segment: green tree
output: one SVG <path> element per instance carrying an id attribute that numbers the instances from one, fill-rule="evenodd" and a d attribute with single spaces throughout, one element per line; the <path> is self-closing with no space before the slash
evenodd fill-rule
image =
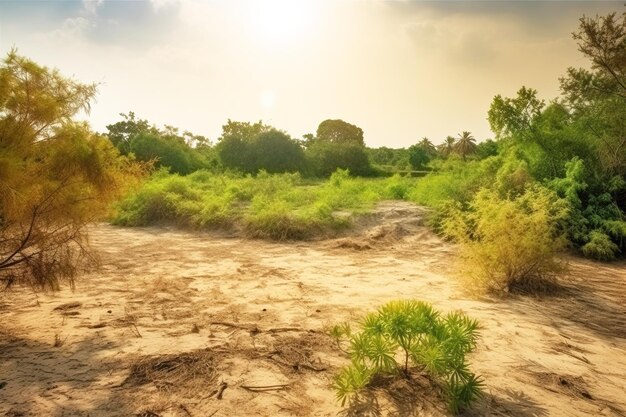
<path id="1" fill-rule="evenodd" d="M 499 150 L 498 143 L 490 139 L 489 139 L 477 144 L 475 151 L 475 156 L 480 160 L 487 158 L 491 156 L 496 156 Z"/>
<path id="2" fill-rule="evenodd" d="M 318 141 L 307 149 L 306 155 L 313 174 L 322 177 L 328 177 L 338 169 L 347 169 L 351 175 L 362 176 L 367 176 L 373 174 L 365 147 L 351 143 L 340 144 Z"/>
<path id="3" fill-rule="evenodd" d="M 447 136 L 444 142 L 445 143 L 440 144 L 437 148 L 438 151 L 442 156 L 447 157 L 454 152 L 454 146 L 456 142 L 455 138 L 451 136 Z"/>
<path id="4" fill-rule="evenodd" d="M 460 155 L 465 160 L 467 156 L 475 152 L 477 146 L 475 142 L 475 138 L 471 134 L 471 133 L 467 131 L 463 131 L 459 136 L 457 141 L 454 146 L 454 152 Z"/>
<path id="5" fill-rule="evenodd" d="M 415 144 L 408 148 L 409 160 L 411 167 L 415 170 L 424 170 L 430 161 L 431 157 L 427 150 L 420 144 Z"/>
<path id="6" fill-rule="evenodd" d="M 273 173 L 305 171 L 306 160 L 300 143 L 285 133 L 262 123 L 237 122 L 229 119 L 227 124 L 223 126 L 223 132 L 216 147 L 217 153 L 224 167 L 247 173 L 256 173 L 262 170 Z"/>
<path id="7" fill-rule="evenodd" d="M 141 133 L 133 138 L 130 145 L 131 151 L 139 161 L 153 161 L 158 168 L 160 166 L 168 168 L 171 172 L 185 175 L 205 167 L 200 155 L 187 145 L 181 137 L 173 136 L 167 136 L 147 132 Z"/>
<path id="8" fill-rule="evenodd" d="M 500 95 L 495 96 L 488 112 L 488 120 L 492 130 L 496 135 L 496 139 L 512 135 L 518 135 L 522 134 L 530 129 L 533 122 L 539 115 L 545 104 L 543 100 L 538 99 L 536 90 L 523 87 L 517 92 L 516 98 L 504 98 Z"/>
<path id="9" fill-rule="evenodd" d="M 80 269 L 94 264 L 95 258 L 87 243 L 85 226 L 91 221 L 99 219 L 108 212 L 109 203 L 120 195 L 126 184 L 142 171 L 140 167 L 119 156 L 118 152 L 106 138 L 91 132 L 87 124 L 74 121 L 73 117 L 80 111 L 88 111 L 97 88 L 92 84 L 82 84 L 64 77 L 57 71 L 40 66 L 30 60 L 19 56 L 14 49 L 7 56 L 0 67 L 0 278 L 6 286 L 16 283 L 56 289 L 63 278 L 71 283 Z"/>
<path id="10" fill-rule="evenodd" d="M 126 155 L 131 152 L 131 142 L 133 138 L 142 133 L 153 134 L 158 134 L 158 129 L 154 126 L 149 124 L 147 120 L 135 118 L 135 113 L 131 111 L 127 114 L 119 113 L 123 120 L 106 126 L 108 131 L 108 136 L 112 143 L 117 147 L 121 154 Z"/>
<path id="11" fill-rule="evenodd" d="M 434 145 L 427 137 L 423 137 L 422 139 L 417 145 L 423 149 L 431 159 L 437 156 L 438 151 Z"/>
<path id="12" fill-rule="evenodd" d="M 254 165 L 256 170 L 264 170 L 270 173 L 278 173 L 303 171 L 306 163 L 304 153 L 299 143 L 285 133 L 275 129 L 260 133 L 255 139 L 253 143 L 253 153 Z"/>
<path id="13" fill-rule="evenodd" d="M 317 129 L 316 136 L 316 140 L 338 144 L 352 144 L 360 146 L 364 146 L 364 137 L 363 130 L 357 126 L 338 119 L 329 119 L 320 123 Z"/>

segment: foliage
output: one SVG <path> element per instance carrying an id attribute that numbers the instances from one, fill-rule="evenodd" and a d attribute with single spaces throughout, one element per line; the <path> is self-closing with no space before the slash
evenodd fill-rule
<path id="1" fill-rule="evenodd" d="M 427 166 L 431 159 L 431 156 L 428 152 L 423 146 L 417 144 L 409 147 L 408 150 L 409 157 L 408 159 L 411 166 L 414 170 L 424 170 Z"/>
<path id="2" fill-rule="evenodd" d="M 319 141 L 342 145 L 354 145 L 364 147 L 364 139 L 363 130 L 357 126 L 339 119 L 328 119 L 320 123 L 316 132 L 316 140 Z"/>
<path id="3" fill-rule="evenodd" d="M 141 133 L 131 139 L 130 148 L 131 152 L 139 161 L 155 161 L 155 166 L 168 168 L 172 172 L 185 175 L 204 167 L 203 159 L 179 138 L 175 136 L 167 136 L 159 134 Z"/>
<path id="4" fill-rule="evenodd" d="M 206 169 L 215 166 L 210 150 L 210 143 L 206 138 L 186 131 L 181 135 L 176 127 L 166 126 L 160 130 L 146 120 L 142 119 L 136 119 L 133 111 L 126 114 L 120 114 L 123 120 L 107 126 L 109 139 L 123 155 L 133 155 L 137 160 L 152 163 L 157 167 L 164 167 L 175 173 L 187 174 L 200 169 Z"/>
<path id="5" fill-rule="evenodd" d="M 379 148 L 368 148 L 366 149 L 370 162 L 374 165 L 379 167 L 396 169 L 397 170 L 401 170 L 406 169 L 409 164 L 408 159 L 408 154 L 407 149 L 403 148 L 396 149 L 385 147 L 381 147 Z"/>
<path id="6" fill-rule="evenodd" d="M 295 141 L 289 136 L 283 132 L 273 129 L 255 136 L 253 144 L 253 152 L 254 156 L 253 167 L 255 171 L 264 170 L 270 173 L 295 172 L 304 170 L 305 164 L 305 156 L 300 144 Z"/>
<path id="7" fill-rule="evenodd" d="M 475 138 L 471 134 L 471 133 L 467 131 L 463 131 L 454 145 L 453 151 L 461 156 L 465 160 L 467 156 L 475 152 L 477 146 L 475 142 Z"/>
<path id="8" fill-rule="evenodd" d="M 593 230 L 589 235 L 589 242 L 582 246 L 582 251 L 587 257 L 605 261 L 614 259 L 616 254 L 619 250 L 618 246 L 614 243 L 612 241 L 608 235 L 598 230 Z"/>
<path id="9" fill-rule="evenodd" d="M 365 388 L 376 374 L 403 374 L 406 378 L 410 377 L 410 365 L 416 367 L 418 372 L 424 372 L 440 386 L 451 411 L 456 413 L 470 406 L 473 401 L 481 395 L 482 380 L 469 370 L 466 355 L 475 348 L 478 335 L 478 323 L 464 315 L 456 312 L 443 315 L 433 308 L 430 304 L 414 300 L 401 300 L 389 302 L 363 318 L 358 332 L 353 332 L 348 324 L 334 326 L 330 333 L 340 341 L 344 337 L 347 341 L 351 364 L 340 371 L 335 380 L 334 386 L 338 399 L 343 405 Z M 400 363 L 395 360 L 399 352 L 402 359 Z"/>
<path id="10" fill-rule="evenodd" d="M 504 98 L 500 95 L 495 96 L 488 112 L 488 120 L 492 130 L 498 139 L 510 135 L 514 135 L 529 130 L 533 122 L 539 115 L 545 104 L 544 101 L 537 98 L 537 90 L 522 87 L 517 93 L 517 97 L 513 98 Z"/>
<path id="11" fill-rule="evenodd" d="M 329 180 L 322 182 L 313 182 L 303 179 L 298 173 L 288 174 L 271 174 L 261 171 L 256 177 L 233 174 L 216 174 L 206 171 L 198 171 L 186 176 L 172 175 L 159 171 L 139 189 L 120 202 L 114 223 L 129 226 L 140 226 L 167 223 L 189 228 L 208 229 L 242 227 L 249 236 L 270 239 L 307 239 L 348 226 L 351 216 L 337 215 L 339 211 L 351 214 L 360 213 L 372 207 L 374 203 L 383 199 L 406 194 L 414 185 L 415 180 L 398 176 L 386 179 L 372 180 L 350 177 L 347 171 L 340 170 L 332 174 Z"/>
<path id="12" fill-rule="evenodd" d="M 517 195 L 507 194 L 503 195 L 496 190 L 484 188 L 479 191 L 465 209 L 459 205 L 451 211 L 443 226 L 446 235 L 458 241 L 461 246 L 461 255 L 471 286 L 480 290 L 501 291 L 540 291 L 563 270 L 563 264 L 555 257 L 566 244 L 560 225 L 567 214 L 567 204 L 547 188 L 534 184 L 528 184 L 524 191 Z"/>
<path id="13" fill-rule="evenodd" d="M 437 207 L 449 200 L 458 201 L 462 203 L 470 200 L 479 189 L 490 182 L 490 177 L 495 168 L 494 158 L 489 158 L 483 161 L 468 161 L 464 162 L 457 157 L 439 161 L 433 161 L 433 172 L 420 179 L 416 186 L 411 189 L 408 196 L 409 200 L 426 206 Z"/>
<path id="14" fill-rule="evenodd" d="M 475 151 L 476 158 L 480 160 L 485 159 L 489 157 L 498 155 L 499 151 L 499 147 L 498 143 L 490 139 L 484 141 L 477 144 Z"/>
<path id="15" fill-rule="evenodd" d="M 256 173 L 262 170 L 272 173 L 295 172 L 304 172 L 306 168 L 306 161 L 301 145 L 284 132 L 258 122 L 253 124 L 246 122 L 237 122 L 229 120 L 227 124 L 223 126 L 223 132 L 216 147 L 217 152 L 224 167 L 244 173 Z"/>
<path id="16" fill-rule="evenodd" d="M 86 224 L 100 218 L 108 212 L 108 206 L 123 190 L 123 186 L 141 174 L 142 168 L 125 158 L 120 158 L 118 152 L 108 140 L 91 132 L 87 124 L 74 121 L 73 117 L 80 111 L 88 111 L 97 86 L 82 84 L 64 77 L 58 71 L 45 68 L 11 50 L 0 67 L 0 197 L 0 279 L 7 286 L 13 283 L 28 284 L 38 287 L 56 289 L 61 279 L 71 282 L 81 268 L 93 265 L 96 259 L 87 244 Z"/>
<path id="17" fill-rule="evenodd" d="M 365 147 L 351 143 L 336 143 L 320 141 L 316 141 L 307 149 L 306 154 L 311 172 L 318 177 L 327 177 L 338 169 L 347 170 L 353 175 L 360 176 L 368 176 L 373 175 L 374 171 L 370 165 Z"/>
<path id="18" fill-rule="evenodd" d="M 450 156 L 454 151 L 454 146 L 456 142 L 455 138 L 451 136 L 447 136 L 444 142 L 436 147 L 438 152 L 441 156 L 446 157 Z"/>
<path id="19" fill-rule="evenodd" d="M 108 136 L 115 147 L 119 150 L 121 154 L 126 155 L 131 152 L 131 143 L 132 139 L 140 134 L 149 134 L 158 135 L 158 129 L 152 125 L 146 120 L 135 118 L 135 113 L 131 111 L 127 114 L 119 113 L 123 120 L 112 124 L 107 125 Z"/>

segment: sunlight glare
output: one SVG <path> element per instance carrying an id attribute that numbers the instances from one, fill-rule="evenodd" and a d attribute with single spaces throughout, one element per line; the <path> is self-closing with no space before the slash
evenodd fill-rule
<path id="1" fill-rule="evenodd" d="M 261 94 L 260 98 L 260 102 L 261 106 L 265 109 L 269 109 L 273 107 L 275 102 L 275 94 L 271 91 L 265 91 Z"/>
<path id="2" fill-rule="evenodd" d="M 313 7 L 314 3 L 307 1 L 285 0 L 260 0 L 254 2 L 250 10 L 250 17 L 255 36 L 260 36 L 268 40 L 274 41 L 287 41 L 302 35 L 311 29 L 312 25 Z"/>

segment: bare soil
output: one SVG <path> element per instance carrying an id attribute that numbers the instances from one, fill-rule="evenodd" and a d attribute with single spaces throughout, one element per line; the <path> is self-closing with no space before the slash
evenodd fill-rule
<path id="1" fill-rule="evenodd" d="M 99 224 L 91 230 L 92 244 L 102 256 L 102 268 L 79 279 L 75 292 L 67 288 L 57 293 L 37 294 L 19 287 L 0 294 L 0 416 L 139 416 L 143 417 L 300 416 L 436 416 L 447 415 L 436 390 L 419 374 L 412 380 L 381 378 L 350 407 L 341 408 L 330 386 L 335 372 L 349 361 L 325 331 L 334 323 L 357 320 L 362 314 L 391 299 L 414 298 L 427 301 L 444 311 L 460 310 L 479 320 L 483 328 L 479 346 L 471 358 L 473 370 L 484 377 L 486 395 L 469 415 L 507 416 L 626 416 L 626 262 L 603 264 L 573 258 L 559 294 L 543 297 L 475 298 L 466 294 L 454 276 L 455 246 L 440 240 L 423 225 L 424 210 L 404 202 L 385 202 L 349 236 L 322 241 L 277 243 L 158 228 L 128 229 Z"/>

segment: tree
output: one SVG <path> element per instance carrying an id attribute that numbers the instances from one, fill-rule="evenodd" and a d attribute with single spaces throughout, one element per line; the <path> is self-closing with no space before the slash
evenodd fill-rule
<path id="1" fill-rule="evenodd" d="M 74 121 L 73 117 L 80 111 L 89 111 L 90 103 L 97 91 L 94 84 L 83 84 L 61 76 L 57 70 L 50 70 L 20 56 L 13 50 L 7 56 L 0 67 L 0 280 L 6 286 L 16 283 L 54 289 L 58 288 L 59 280 L 65 279 L 72 283 L 75 276 L 82 268 L 94 264 L 96 259 L 87 244 L 85 226 L 108 212 L 109 203 L 122 193 L 125 184 L 141 171 L 140 167 L 119 156 L 118 152 L 106 138 L 91 132 L 87 124 Z"/>
<path id="2" fill-rule="evenodd" d="M 568 76 L 561 79 L 561 86 L 567 101 L 577 107 L 599 97 L 605 98 L 610 97 L 626 100 L 626 12 L 619 18 L 616 12 L 605 16 L 591 18 L 583 16 L 580 20 L 579 30 L 573 33 L 573 38 L 578 41 L 579 51 L 591 60 L 592 70 L 568 68 Z"/>
<path id="3" fill-rule="evenodd" d="M 488 157 L 497 155 L 499 150 L 498 143 L 491 139 L 487 140 L 476 145 L 475 153 L 476 157 L 480 160 L 484 159 Z"/>
<path id="4" fill-rule="evenodd" d="M 158 129 L 154 126 L 149 124 L 147 120 L 135 118 L 135 113 L 131 111 L 128 114 L 120 113 L 120 115 L 124 120 L 106 126 L 108 132 L 108 136 L 112 143 L 117 147 L 121 154 L 126 155 L 131 152 L 131 142 L 133 138 L 142 133 L 154 134 L 158 134 Z"/>
<path id="5" fill-rule="evenodd" d="M 262 169 L 270 173 L 297 172 L 304 170 L 305 162 L 304 153 L 300 145 L 287 134 L 276 129 L 272 129 L 257 136 L 253 143 L 253 154 L 254 166 L 257 171 Z"/>
<path id="6" fill-rule="evenodd" d="M 325 177 L 329 176 L 338 169 L 347 169 L 351 175 L 362 176 L 366 176 L 371 175 L 373 171 L 368 159 L 365 147 L 351 143 L 341 144 L 318 141 L 307 149 L 306 155 L 314 175 Z"/>
<path id="7" fill-rule="evenodd" d="M 507 136 L 523 134 L 529 130 L 533 122 L 539 115 L 546 102 L 537 98 L 537 90 L 527 88 L 523 86 L 517 93 L 516 98 L 504 98 L 500 95 L 495 96 L 488 112 L 488 119 L 491 129 L 496 135 L 496 139 L 500 139 Z"/>
<path id="8" fill-rule="evenodd" d="M 411 166 L 414 170 L 422 170 L 426 169 L 427 164 L 430 162 L 431 158 L 428 152 L 424 147 L 419 144 L 415 144 L 408 148 L 409 158 L 409 162 Z"/>
<path id="9" fill-rule="evenodd" d="M 316 135 L 316 140 L 339 144 L 354 144 L 360 146 L 364 146 L 364 139 L 363 130 L 357 126 L 338 119 L 335 120 L 329 119 L 320 123 L 317 130 Z"/>
<path id="10" fill-rule="evenodd" d="M 435 157 L 437 154 L 437 150 L 433 143 L 426 137 L 423 137 L 422 139 L 417 145 L 423 149 L 431 159 Z"/>
<path id="11" fill-rule="evenodd" d="M 626 178 L 626 100 L 626 12 L 619 18 L 615 12 L 605 16 L 592 18 L 582 17 L 578 31 L 573 34 L 574 39 L 578 41 L 579 50 L 591 61 L 592 70 L 569 68 L 566 76 L 560 79 L 562 93 L 565 103 L 576 117 L 581 127 L 589 132 L 596 145 L 603 169 L 609 175 L 617 175 Z"/>
<path id="12" fill-rule="evenodd" d="M 472 154 L 475 150 L 477 146 L 475 142 L 475 138 L 471 134 L 471 133 L 467 131 L 463 131 L 462 134 L 459 134 L 459 138 L 454 146 L 454 151 L 463 157 L 463 159 L 466 159 L 467 155 Z"/>
<path id="13" fill-rule="evenodd" d="M 216 147 L 218 155 L 224 167 L 247 173 L 256 173 L 261 170 L 274 173 L 304 171 L 306 162 L 303 151 L 299 142 L 294 140 L 287 134 L 261 122 L 254 123 L 233 121 L 229 119 L 227 124 L 223 126 L 223 132 Z"/>
<path id="14" fill-rule="evenodd" d="M 162 166 L 168 168 L 171 172 L 185 175 L 205 167 L 201 155 L 187 145 L 181 137 L 173 136 L 167 136 L 147 132 L 141 133 L 133 138 L 130 144 L 131 151 L 139 161 L 153 161 L 156 167 Z"/>
<path id="15" fill-rule="evenodd" d="M 178 128 L 166 124 L 161 130 L 146 120 L 135 118 L 135 113 L 131 111 L 127 114 L 120 113 L 124 120 L 111 124 L 107 126 L 108 136 L 111 141 L 123 155 L 131 154 L 140 161 L 153 163 L 155 166 L 168 168 L 172 172 L 185 175 L 202 168 L 207 168 L 211 165 L 207 156 L 210 152 L 210 143 L 207 138 L 186 131 L 181 135 Z"/>
<path id="16" fill-rule="evenodd" d="M 447 136 L 446 139 L 443 144 L 439 145 L 437 148 L 438 151 L 442 156 L 447 157 L 454 151 L 454 146 L 456 142 L 455 138 L 451 136 Z"/>

